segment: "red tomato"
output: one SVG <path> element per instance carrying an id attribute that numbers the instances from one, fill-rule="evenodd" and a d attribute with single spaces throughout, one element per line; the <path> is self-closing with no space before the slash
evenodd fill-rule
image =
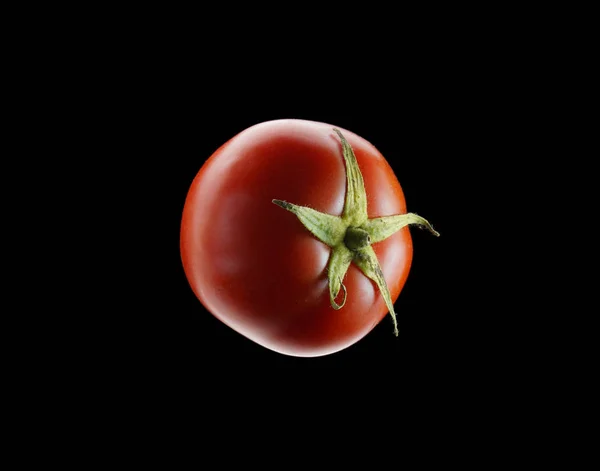
<path id="1" fill-rule="evenodd" d="M 277 199 L 308 207 L 324 213 L 340 216 L 344 209 L 346 190 L 346 171 L 340 140 L 332 125 L 311 121 L 288 119 L 261 123 L 244 130 L 215 151 L 202 167 L 192 183 L 184 205 L 181 229 L 181 253 L 184 270 L 195 295 L 212 314 L 234 330 L 260 345 L 280 353 L 295 356 L 321 356 L 342 350 L 364 337 L 386 316 L 388 310 L 378 286 L 352 263 L 343 280 L 347 293 L 345 305 L 336 311 L 330 303 L 327 269 L 331 249 L 311 234 L 295 216 L 271 202 Z M 353 150 L 364 180 L 369 218 L 406 213 L 406 203 L 400 184 L 386 160 L 372 144 L 350 131 L 340 129 Z M 373 246 L 393 302 L 397 299 L 408 275 L 413 253 L 413 248 L 408 226 Z"/>

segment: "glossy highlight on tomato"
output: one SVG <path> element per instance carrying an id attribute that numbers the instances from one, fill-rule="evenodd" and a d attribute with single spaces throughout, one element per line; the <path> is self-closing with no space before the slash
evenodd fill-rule
<path id="1" fill-rule="evenodd" d="M 281 354 L 308 357 L 327 355 L 351 346 L 365 336 L 390 312 L 396 322 L 393 306 L 406 281 L 412 261 L 413 247 L 408 224 L 417 222 L 434 232 L 422 218 L 400 224 L 375 243 L 357 242 L 348 236 L 359 233 L 374 219 L 407 214 L 406 202 L 399 182 L 387 161 L 371 143 L 350 131 L 325 123 L 294 119 L 286 119 L 260 123 L 242 131 L 216 150 L 199 170 L 190 187 L 183 209 L 180 239 L 181 258 L 186 276 L 195 295 L 210 313 L 236 331 L 256 343 Z M 334 266 L 331 262 L 334 252 L 350 258 Z M 341 227 L 327 232 L 330 219 Z M 322 227 L 330 236 L 318 237 Z M 352 203 L 346 203 L 348 194 L 355 196 Z M 362 203 L 360 194 L 367 195 Z"/>

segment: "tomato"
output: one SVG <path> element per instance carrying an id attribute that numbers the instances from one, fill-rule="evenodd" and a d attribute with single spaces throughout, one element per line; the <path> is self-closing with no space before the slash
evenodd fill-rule
<path id="1" fill-rule="evenodd" d="M 287 119 L 259 123 L 239 133 L 214 152 L 201 168 L 192 182 L 184 204 L 181 227 L 180 246 L 183 268 L 194 294 L 210 313 L 243 336 L 271 350 L 288 355 L 309 357 L 334 353 L 350 346 L 365 336 L 390 312 L 395 323 L 394 305 L 407 279 L 413 255 L 413 245 L 407 224 L 417 223 L 433 230 L 423 218 L 409 220 L 402 188 L 389 164 L 372 144 L 352 132 L 324 123 L 303 120 Z M 389 229 L 385 217 L 398 215 L 405 221 Z M 372 235 L 383 230 L 379 237 Z"/>

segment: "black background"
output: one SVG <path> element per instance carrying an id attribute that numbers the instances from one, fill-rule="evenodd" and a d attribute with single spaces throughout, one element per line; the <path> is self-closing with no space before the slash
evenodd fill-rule
<path id="1" fill-rule="evenodd" d="M 498 195 L 490 188 L 505 163 L 505 126 L 501 119 L 508 98 L 497 86 L 496 76 L 477 60 L 477 52 L 462 58 L 440 52 L 435 56 L 407 58 L 402 69 L 367 57 L 353 58 L 348 66 L 330 50 L 323 58 L 307 50 L 292 61 L 279 62 L 279 53 L 259 54 L 252 68 L 204 57 L 200 67 L 189 63 L 187 54 L 167 53 L 154 56 L 148 71 L 120 87 L 121 130 L 129 145 L 118 150 L 125 199 L 118 199 L 120 223 L 114 237 L 122 250 L 114 265 L 117 308 L 99 322 L 117 347 L 103 346 L 110 360 L 102 363 L 118 391 L 128 391 L 134 408 L 175 410 L 184 415 L 193 410 L 202 416 L 227 417 L 231 414 L 291 417 L 302 423 L 305 407 L 318 407 L 306 419 L 327 428 L 328 414 L 340 414 L 344 420 L 392 420 L 393 416 L 421 415 L 449 427 L 469 416 L 473 424 L 510 412 L 516 384 L 532 373 L 519 353 L 519 334 L 513 327 L 522 318 L 518 311 L 507 309 L 506 285 L 498 283 L 499 272 L 512 264 L 510 251 L 499 256 L 496 229 L 488 219 L 498 205 Z M 409 278 L 396 304 L 400 336 L 395 338 L 389 317 L 358 343 L 338 353 L 318 358 L 296 358 L 269 351 L 230 329 L 207 312 L 195 297 L 184 275 L 179 252 L 179 232 L 184 201 L 190 184 L 204 162 L 221 144 L 253 124 L 278 118 L 298 118 L 326 122 L 353 131 L 373 143 L 390 162 L 404 190 L 408 209 L 426 217 L 442 235 L 438 238 L 413 228 L 414 256 Z"/>
<path id="2" fill-rule="evenodd" d="M 523 449 L 534 459 L 555 454 L 548 446 L 580 426 L 561 426 L 561 419 L 588 414 L 569 410 L 579 399 L 565 401 L 561 387 L 580 392 L 576 379 L 592 377 L 575 369 L 592 343 L 580 342 L 583 321 L 568 322 L 583 309 L 554 302 L 558 284 L 578 271 L 561 271 L 554 265 L 571 256 L 565 240 L 547 242 L 557 223 L 565 176 L 560 174 L 573 151 L 560 123 L 575 113 L 559 114 L 560 101 L 573 102 L 580 74 L 569 85 L 561 79 L 590 60 L 575 54 L 579 46 L 566 43 L 571 34 L 549 8 L 526 12 L 523 8 L 423 5 L 421 13 L 340 5 L 333 13 L 302 4 L 265 6 L 226 3 L 224 12 L 196 6 L 197 11 L 182 11 L 159 4 L 100 11 L 59 11 L 55 22 L 38 10 L 41 34 L 29 35 L 26 27 L 9 44 L 30 45 L 11 72 L 24 87 L 6 89 L 19 105 L 11 120 L 22 133 L 17 160 L 27 167 L 21 175 L 5 172 L 6 183 L 20 175 L 28 180 L 6 200 L 8 208 L 22 195 L 32 231 L 19 224 L 5 231 L 27 241 L 25 251 L 5 245 L 6 254 L 16 256 L 21 268 L 10 277 L 27 288 L 5 317 L 23 322 L 22 336 L 4 331 L 17 344 L 6 357 L 19 374 L 6 382 L 29 402 L 13 411 L 29 411 L 35 422 L 19 417 L 19 426 L 61 440 L 57 450 L 82 451 L 88 461 L 124 450 L 136 461 L 163 453 L 171 468 L 175 455 L 165 444 L 170 440 L 182 449 L 198 450 L 198 460 L 215 450 L 220 463 L 230 458 L 272 458 L 288 444 L 285 465 L 306 455 L 314 466 L 319 445 L 334 451 L 336 460 L 365 450 L 369 458 L 404 459 L 407 449 L 419 458 L 474 462 L 479 451 L 486 461 L 510 460 Z M 188 187 L 204 162 L 221 144 L 251 125 L 278 118 L 298 118 L 326 122 L 353 131 L 375 145 L 390 162 L 404 190 L 409 210 L 424 215 L 442 235 L 438 238 L 413 228 L 414 256 L 409 278 L 396 304 L 400 335 L 395 339 L 389 317 L 358 343 L 340 352 L 320 358 L 293 358 L 269 351 L 228 328 L 203 309 L 186 280 L 178 250 L 181 216 Z M 34 178 L 45 184 L 41 197 L 28 201 Z M 332 443 L 347 434 L 359 443 Z M 259 427 L 271 419 L 268 440 Z M 70 430 L 69 441 L 56 431 L 61 426 Z M 553 439 L 536 448 L 534 437 Z M 569 145 L 557 150 L 562 137 Z"/>
<path id="3" fill-rule="evenodd" d="M 534 188 L 523 168 L 545 161 L 533 129 L 538 116 L 554 106 L 545 87 L 544 52 L 553 57 L 554 49 L 543 47 L 527 22 L 502 22 L 500 14 L 483 14 L 474 22 L 463 12 L 428 11 L 417 17 L 378 12 L 369 20 L 362 10 L 349 10 L 351 21 L 310 12 L 291 29 L 281 18 L 265 28 L 250 20 L 230 24 L 233 15 L 150 12 L 115 13 L 86 34 L 90 24 L 82 21 L 58 45 L 50 43 L 33 83 L 47 105 L 37 119 L 58 125 L 41 144 L 60 156 L 45 160 L 51 168 L 63 164 L 69 187 L 58 207 L 65 208 L 72 230 L 62 231 L 53 214 L 46 225 L 66 250 L 51 249 L 56 258 L 43 272 L 62 286 L 53 290 L 57 313 L 42 310 L 43 322 L 27 316 L 51 346 L 34 355 L 34 364 L 46 373 L 35 391 L 55 390 L 86 426 L 97 423 L 93 415 L 110 417 L 109 434 L 122 433 L 125 444 L 144 427 L 161 439 L 175 431 L 209 432 L 214 443 L 236 444 L 257 433 L 256 427 L 266 416 L 280 418 L 286 432 L 304 422 L 313 434 L 291 442 L 295 455 L 314 448 L 314 437 L 320 430 L 328 441 L 332 427 L 379 441 L 371 455 L 392 456 L 400 441 L 395 431 L 412 437 L 424 448 L 462 442 L 463 457 L 486 445 L 487 433 L 508 425 L 511 436 L 528 433 L 520 427 L 534 421 L 542 426 L 552 419 L 545 412 L 544 374 L 551 378 L 562 350 L 558 337 L 548 337 L 552 350 L 540 342 L 547 319 L 532 286 L 535 240 L 527 240 L 532 218 L 516 188 Z M 319 358 L 295 358 L 269 351 L 228 328 L 203 308 L 186 281 L 178 250 L 181 215 L 188 187 L 206 159 L 223 143 L 251 125 L 278 118 L 298 118 L 324 122 L 351 130 L 374 144 L 389 161 L 405 193 L 408 209 L 426 217 L 442 235 L 438 238 L 413 228 L 414 256 L 409 278 L 396 304 L 400 336 L 394 338 L 389 316 L 361 341 L 338 353 Z M 357 423 L 374 417 L 384 427 L 369 429 Z M 49 393 L 39 409 L 59 411 Z M 68 249 L 76 258 L 68 267 L 62 258 Z M 71 276 L 68 283 L 55 268 L 64 266 Z M 383 438 L 389 425 L 397 429 Z M 246 425 L 244 438 L 235 434 Z M 69 117 L 58 121 L 58 110 Z"/>
<path id="4" fill-rule="evenodd" d="M 399 393 L 448 413 L 458 409 L 445 407 L 454 400 L 463 405 L 485 402 L 532 372 L 523 354 L 523 311 L 529 300 L 517 304 L 512 301 L 519 288 L 501 272 L 515 269 L 517 255 L 508 246 L 519 227 L 503 228 L 501 214 L 510 206 L 505 189 L 519 183 L 512 163 L 524 154 L 514 150 L 533 105 L 532 94 L 535 78 L 524 73 L 529 59 L 507 53 L 504 36 L 485 36 L 482 30 L 398 33 L 390 28 L 367 46 L 358 34 L 326 41 L 295 41 L 286 31 L 230 42 L 198 27 L 161 29 L 137 24 L 111 43 L 104 34 L 95 44 L 86 44 L 74 83 L 79 89 L 73 115 L 84 142 L 79 149 L 95 167 L 91 174 L 100 184 L 86 204 L 94 205 L 92 228 L 102 242 L 94 245 L 96 282 L 82 276 L 80 324 L 92 324 L 76 340 L 93 353 L 94 368 L 118 391 L 135 391 L 135 401 L 164 396 L 176 405 L 179 397 L 262 395 L 275 402 L 289 396 L 331 401 L 347 396 L 382 411 L 396 410 Z M 228 328 L 204 309 L 188 285 L 179 254 L 179 233 L 183 206 L 190 184 L 206 159 L 221 145 L 247 127 L 278 118 L 298 118 L 326 122 L 353 131 L 374 144 L 389 161 L 405 193 L 408 210 L 425 216 L 442 235 L 438 238 L 413 228 L 414 256 L 409 278 L 396 304 L 400 335 L 394 338 L 389 317 L 358 343 L 338 353 L 319 358 L 294 358 L 267 350 Z M 365 392 L 374 395 L 368 402 L 356 398 Z"/>

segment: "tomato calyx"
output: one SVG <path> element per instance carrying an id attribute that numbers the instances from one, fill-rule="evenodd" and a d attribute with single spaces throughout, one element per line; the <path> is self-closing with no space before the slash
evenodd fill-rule
<path id="1" fill-rule="evenodd" d="M 392 318 L 394 326 L 394 334 L 398 336 L 397 320 L 389 290 L 372 244 L 382 241 L 404 227 L 413 224 L 426 229 L 436 236 L 439 236 L 427 220 L 413 213 L 402 214 L 369 219 L 367 212 L 367 199 L 362 175 L 352 148 L 338 129 L 334 129 L 342 144 L 342 151 L 346 169 L 346 180 L 347 188 L 343 212 L 340 217 L 320 212 L 308 207 L 300 206 L 273 198 L 273 203 L 294 214 L 306 228 L 319 240 L 331 248 L 331 252 L 327 268 L 331 307 L 337 310 L 344 306 L 348 292 L 342 282 L 351 263 L 355 264 L 362 272 L 377 285 Z M 344 294 L 341 304 L 335 302 L 341 289 Z"/>

